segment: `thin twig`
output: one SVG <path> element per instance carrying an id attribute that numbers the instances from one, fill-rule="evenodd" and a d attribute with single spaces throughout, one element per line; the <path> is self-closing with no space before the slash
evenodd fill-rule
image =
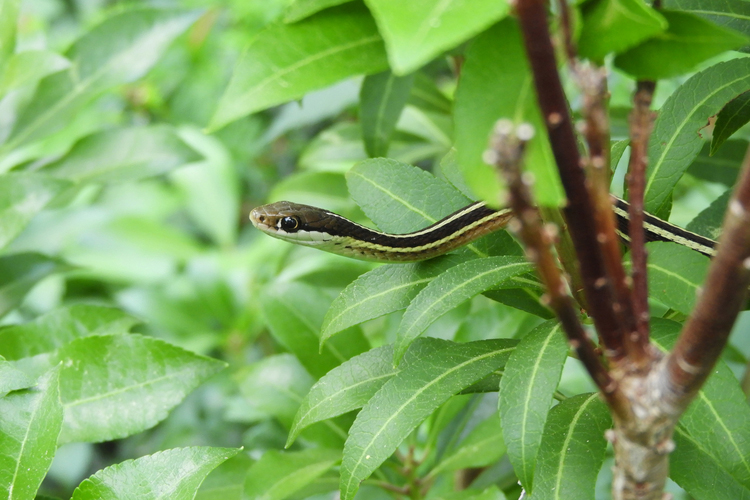
<path id="1" fill-rule="evenodd" d="M 585 179 L 573 126 L 564 92 L 560 80 L 547 22 L 546 2 L 542 0 L 519 0 L 516 6 L 526 49 L 533 74 L 538 99 L 562 182 L 569 202 L 564 211 L 579 260 L 587 303 L 600 337 L 605 345 L 607 358 L 616 363 L 622 360 L 625 354 L 623 346 L 623 332 L 612 307 L 614 300 L 611 281 L 607 273 L 597 238 L 598 234 L 593 214 L 595 208 L 585 185 Z"/>
<path id="2" fill-rule="evenodd" d="M 750 148 L 743 161 L 742 174 L 730 200 L 723 224 L 722 234 L 719 240 L 717 252 L 711 262 L 706 280 L 695 307 L 687 321 L 673 351 L 668 357 L 666 366 L 667 374 L 667 396 L 674 407 L 685 408 L 710 373 L 726 343 L 737 316 L 744 305 L 750 280 Z"/>
<path id="3" fill-rule="evenodd" d="M 650 109 L 656 82 L 639 80 L 634 98 L 634 109 L 630 117 L 630 140 L 631 152 L 628 170 L 629 218 L 628 236 L 630 241 L 633 289 L 632 293 L 633 311 L 635 316 L 638 335 L 637 343 L 645 349 L 648 344 L 650 315 L 648 303 L 647 266 L 647 253 L 645 248 L 646 236 L 644 226 L 644 204 L 645 174 L 647 162 L 647 149 L 655 115 Z"/>
<path id="4" fill-rule="evenodd" d="M 510 205 L 515 215 L 508 227 L 519 235 L 524 245 L 527 258 L 536 265 L 537 270 L 547 290 L 546 301 L 559 318 L 571 345 L 604 397 L 615 411 L 623 407 L 618 400 L 617 385 L 610 376 L 596 352 L 594 344 L 587 336 L 579 319 L 577 311 L 567 283 L 563 278 L 551 249 L 558 228 L 548 225 L 544 226 L 531 198 L 529 187 L 532 181 L 528 175 L 523 177 L 520 170 L 525 143 L 533 136 L 533 130 L 530 125 L 520 125 L 516 136 L 513 124 L 507 120 L 501 120 L 496 124 L 491 141 L 491 148 L 487 153 L 486 161 L 495 166 L 503 177 L 510 193 Z"/>

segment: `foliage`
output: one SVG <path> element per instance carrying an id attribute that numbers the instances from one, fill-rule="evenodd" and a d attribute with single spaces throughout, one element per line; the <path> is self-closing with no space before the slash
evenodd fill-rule
<path id="1" fill-rule="evenodd" d="M 284 199 L 321 206 L 391 233 L 421 229 L 478 198 L 496 204 L 501 186 L 482 158 L 493 123 L 502 116 L 543 129 L 525 53 L 509 2 L 346 0 L 55 2 L 0 0 L 0 496 L 15 499 L 41 498 L 302 499 L 340 490 L 343 500 L 394 497 L 518 499 L 522 488 L 536 498 L 606 498 L 609 451 L 603 434 L 612 420 L 562 340 L 557 323 L 539 300 L 543 290 L 515 239 L 502 230 L 451 254 L 421 263 L 375 266 L 269 239 L 251 227 L 246 214 L 254 205 Z M 640 0 L 573 1 L 580 54 L 609 68 L 612 158 L 623 156 L 634 78 L 657 78 L 657 118 L 649 151 L 646 208 L 713 239 L 748 142 L 746 102 L 750 84 L 748 47 L 747 1 L 667 0 L 658 11 Z M 748 407 L 735 373 L 750 357 L 750 345 L 740 327 L 727 354 L 678 427 L 670 473 L 676 498 L 750 498 Z M 669 349 L 704 279 L 708 259 L 670 243 L 653 243 L 649 265 L 655 343 Z M 526 155 L 537 202 L 553 209 L 565 202 L 547 138 L 538 133 Z M 623 167 L 614 162 L 613 192 L 622 192 Z M 570 85 L 569 103 L 578 114 L 582 97 Z"/>

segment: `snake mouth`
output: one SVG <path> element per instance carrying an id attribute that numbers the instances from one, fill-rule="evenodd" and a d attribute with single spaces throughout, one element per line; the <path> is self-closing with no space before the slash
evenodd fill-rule
<path id="1" fill-rule="evenodd" d="M 255 227 L 261 230 L 268 230 L 271 228 L 270 221 L 269 217 L 262 211 L 256 209 L 251 210 L 249 218 Z"/>

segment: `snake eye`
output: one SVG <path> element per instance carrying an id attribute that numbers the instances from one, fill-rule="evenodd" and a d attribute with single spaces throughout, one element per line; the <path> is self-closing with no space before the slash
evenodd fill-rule
<path id="1" fill-rule="evenodd" d="M 285 216 L 279 220 L 278 224 L 278 228 L 284 230 L 288 232 L 293 231 L 297 229 L 299 225 L 299 221 L 297 218 L 290 216 Z"/>

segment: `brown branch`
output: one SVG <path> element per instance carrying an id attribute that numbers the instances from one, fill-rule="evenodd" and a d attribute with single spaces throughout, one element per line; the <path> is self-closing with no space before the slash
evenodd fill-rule
<path id="1" fill-rule="evenodd" d="M 574 300 L 570 294 L 568 284 L 563 278 L 551 249 L 557 233 L 557 228 L 549 224 L 543 225 L 538 211 L 533 203 L 529 189 L 531 178 L 522 176 L 520 168 L 525 144 L 534 133 L 530 125 L 519 125 L 517 138 L 512 122 L 505 120 L 499 120 L 496 125 L 491 140 L 491 148 L 487 153 L 486 161 L 495 166 L 504 179 L 510 194 L 510 205 L 516 217 L 509 223 L 509 228 L 518 234 L 524 244 L 527 258 L 534 263 L 547 291 L 546 300 L 547 304 L 557 315 L 568 337 L 569 342 L 601 392 L 614 411 L 622 411 L 624 406 L 617 390 L 617 384 L 610 376 L 596 352 L 594 344 L 587 336 L 579 319 Z"/>
<path id="2" fill-rule="evenodd" d="M 590 313 L 605 347 L 608 358 L 615 362 L 621 361 L 625 354 L 623 346 L 623 332 L 612 307 L 614 300 L 611 280 L 607 274 L 603 258 L 599 250 L 598 233 L 593 214 L 595 208 L 587 190 L 576 139 L 565 96 L 559 76 L 547 22 L 545 0 L 519 0 L 516 6 L 526 49 L 534 78 L 537 96 L 547 129 L 548 135 L 568 200 L 564 211 L 579 259 L 581 273 L 584 283 L 584 290 Z"/>
<path id="3" fill-rule="evenodd" d="M 743 161 L 742 174 L 730 200 L 723 224 L 723 231 L 718 243 L 718 250 L 711 263 L 706 280 L 695 307 L 685 325 L 672 353 L 668 356 L 666 368 L 667 383 L 666 394 L 672 406 L 684 409 L 710 373 L 726 343 L 737 315 L 744 305 L 750 280 L 750 148 Z"/>
<path id="4" fill-rule="evenodd" d="M 634 98 L 634 109 L 630 116 L 630 125 L 631 153 L 628 169 L 629 223 L 628 235 L 630 242 L 631 253 L 633 290 L 632 294 L 633 310 L 636 322 L 638 338 L 637 343 L 645 349 L 648 344 L 650 315 L 648 302 L 647 265 L 647 253 L 645 248 L 646 236 L 644 225 L 644 204 L 645 174 L 648 156 L 647 149 L 655 115 L 650 109 L 655 86 L 654 81 L 639 81 Z"/>

